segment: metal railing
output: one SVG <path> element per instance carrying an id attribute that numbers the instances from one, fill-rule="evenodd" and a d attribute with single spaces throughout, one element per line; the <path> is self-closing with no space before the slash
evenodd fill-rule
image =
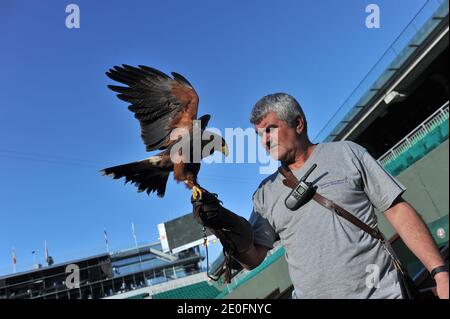
<path id="1" fill-rule="evenodd" d="M 384 166 L 390 162 L 394 160 L 424 138 L 434 129 L 449 119 L 449 101 L 448 101 L 429 117 L 418 126 L 414 129 L 405 137 L 379 158 L 378 161 Z"/>

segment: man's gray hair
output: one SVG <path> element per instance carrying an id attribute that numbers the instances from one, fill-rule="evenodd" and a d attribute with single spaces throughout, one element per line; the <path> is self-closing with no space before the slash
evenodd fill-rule
<path id="1" fill-rule="evenodd" d="M 307 123 L 306 118 L 302 109 L 300 105 L 295 98 L 288 94 L 284 93 L 276 93 L 267 95 L 262 98 L 256 103 L 251 112 L 250 122 L 255 125 L 259 123 L 267 113 L 274 112 L 280 120 L 286 121 L 290 127 L 296 127 L 296 120 L 298 116 L 301 116 L 304 122 L 305 132 L 307 132 Z"/>

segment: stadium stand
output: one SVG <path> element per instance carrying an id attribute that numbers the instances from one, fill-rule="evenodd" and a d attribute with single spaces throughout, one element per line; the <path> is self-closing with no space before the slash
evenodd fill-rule
<path id="1" fill-rule="evenodd" d="M 212 299 L 216 297 L 220 292 L 217 288 L 211 285 L 207 281 L 204 281 L 193 284 L 156 294 L 152 295 L 152 299 Z"/>

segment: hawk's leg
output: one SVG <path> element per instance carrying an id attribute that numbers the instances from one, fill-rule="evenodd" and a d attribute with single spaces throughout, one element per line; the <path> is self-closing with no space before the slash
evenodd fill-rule
<path id="1" fill-rule="evenodd" d="M 192 194 L 193 198 L 195 201 L 199 199 L 201 200 L 202 198 L 202 190 L 198 185 L 194 185 L 192 188 Z"/>
<path id="2" fill-rule="evenodd" d="M 192 196 L 195 201 L 200 199 L 201 201 L 203 191 L 204 191 L 200 186 L 192 177 L 192 175 L 188 175 L 186 180 L 184 181 L 186 184 L 188 188 L 192 189 Z"/>

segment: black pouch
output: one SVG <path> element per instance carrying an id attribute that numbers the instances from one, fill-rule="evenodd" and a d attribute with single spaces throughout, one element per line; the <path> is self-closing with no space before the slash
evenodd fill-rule
<path id="1" fill-rule="evenodd" d="M 400 261 L 393 251 L 392 247 L 390 243 L 383 240 L 384 247 L 391 258 L 391 260 L 396 270 L 398 275 L 398 279 L 403 299 L 421 299 L 423 298 L 418 288 L 415 284 L 414 281 L 409 274 L 407 270 Z"/>
<path id="2" fill-rule="evenodd" d="M 398 278 L 401 289 L 402 295 L 404 299 L 422 299 L 420 292 L 415 284 L 413 280 L 406 270 L 397 268 Z"/>

